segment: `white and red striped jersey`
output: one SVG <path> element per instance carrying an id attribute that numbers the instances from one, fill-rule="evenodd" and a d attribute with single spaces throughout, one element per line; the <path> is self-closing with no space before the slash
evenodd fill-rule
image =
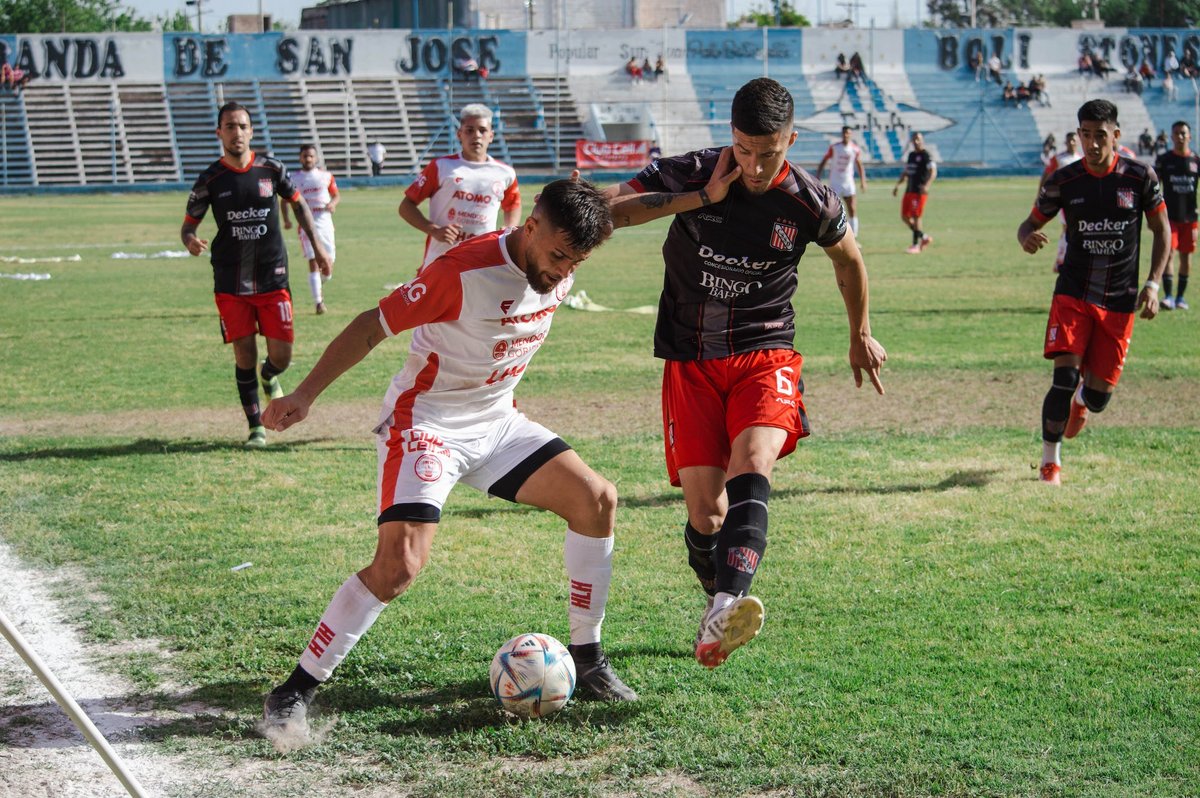
<path id="1" fill-rule="evenodd" d="M 853 186 L 855 179 L 856 163 L 861 156 L 861 149 L 853 140 L 848 144 L 838 141 L 831 144 L 823 160 L 828 159 L 830 164 L 830 172 L 828 185 L 835 188 L 847 185 Z"/>
<path id="2" fill-rule="evenodd" d="M 314 216 L 320 213 L 324 213 L 333 196 L 339 194 L 333 174 L 316 166 L 312 170 L 298 170 L 290 173 L 292 182 L 301 193 Z"/>
<path id="3" fill-rule="evenodd" d="M 462 240 L 495 230 L 500 209 L 509 210 L 519 205 L 520 197 L 516 173 L 512 167 L 489 156 L 485 162 L 471 162 L 456 154 L 437 158 L 430 162 L 404 193 L 416 205 L 427 199 L 430 203 L 428 219 L 441 227 L 456 223 L 464 232 Z M 422 269 L 453 245 L 427 237 Z"/>
<path id="4" fill-rule="evenodd" d="M 380 302 L 380 320 L 389 337 L 413 328 L 409 356 L 402 371 L 393 378 L 384 402 L 381 422 L 408 429 L 416 421 L 453 432 L 460 437 L 485 428 L 513 411 L 513 393 L 525 369 L 548 334 L 555 312 L 571 288 L 573 277 L 564 278 L 549 294 L 539 294 L 529 285 L 524 271 L 511 260 L 505 242 L 512 229 L 484 234 L 453 248 Z"/>
<path id="5" fill-rule="evenodd" d="M 1070 151 L 1064 150 L 1054 155 L 1047 164 L 1043 174 L 1048 176 L 1061 168 L 1077 161 L 1083 157 L 1082 150 L 1072 153 Z"/>

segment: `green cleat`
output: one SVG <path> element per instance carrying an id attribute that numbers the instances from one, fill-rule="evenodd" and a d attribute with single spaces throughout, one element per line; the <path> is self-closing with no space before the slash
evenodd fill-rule
<path id="1" fill-rule="evenodd" d="M 261 426 L 251 428 L 249 436 L 244 444 L 244 448 L 251 449 L 259 449 L 267 447 L 266 428 Z"/>
<path id="2" fill-rule="evenodd" d="M 277 375 L 267 379 L 262 379 L 261 384 L 268 403 L 273 400 L 281 398 L 284 394 L 284 392 Z"/>

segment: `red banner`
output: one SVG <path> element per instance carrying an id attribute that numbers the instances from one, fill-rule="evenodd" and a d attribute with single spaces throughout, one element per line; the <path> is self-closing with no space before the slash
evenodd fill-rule
<path id="1" fill-rule="evenodd" d="M 576 155 L 577 169 L 641 169 L 649 163 L 650 158 L 649 154 L 651 142 L 647 140 L 617 141 L 595 141 L 582 139 L 576 141 Z"/>

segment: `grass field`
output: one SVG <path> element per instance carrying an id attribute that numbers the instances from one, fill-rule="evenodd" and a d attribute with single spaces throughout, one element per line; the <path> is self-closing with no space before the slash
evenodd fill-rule
<path id="1" fill-rule="evenodd" d="M 604 638 L 615 665 L 643 699 L 625 707 L 576 701 L 546 722 L 522 723 L 503 717 L 487 693 L 487 667 L 496 646 L 522 630 L 567 637 L 560 520 L 459 488 L 450 499 L 428 569 L 361 642 L 317 699 L 334 726 L 319 746 L 281 756 L 253 731 L 265 691 L 289 672 L 333 590 L 374 552 L 375 454 L 370 432 L 387 381 L 404 359 L 403 341 L 388 342 L 328 391 L 304 424 L 247 453 L 230 352 L 220 342 L 207 260 L 112 260 L 112 252 L 177 249 L 184 195 L 0 197 L 0 256 L 83 256 L 76 264 L 0 265 L 0 272 L 52 272 L 49 282 L 0 280 L 0 533 L 24 560 L 51 573 L 69 567 L 87 579 L 70 604 L 89 638 L 113 653 L 109 663 L 166 706 L 199 700 L 221 711 L 154 730 L 144 742 L 212 771 L 203 795 L 250 795 L 247 772 L 325 773 L 340 794 L 371 786 L 413 796 L 1180 796 L 1200 794 L 1200 543 L 1196 477 L 1200 470 L 1200 314 L 1177 312 L 1138 322 L 1125 375 L 1110 408 L 1064 449 L 1064 487 L 1054 491 L 1037 483 L 1040 405 L 1051 374 L 1040 347 L 1052 286 L 1051 253 L 1027 257 L 1014 241 L 1037 182 L 1032 178 L 936 182 L 926 218 L 935 245 L 914 257 L 886 182 L 872 185 L 860 202 L 875 335 L 889 350 L 883 398 L 855 388 L 846 361 L 846 320 L 828 262 L 819 251 L 803 260 L 795 307 L 813 435 L 776 470 L 768 553 L 754 585 L 768 612 L 763 635 L 712 673 L 692 661 L 691 642 L 703 601 L 682 553 L 682 498 L 664 479 L 658 418 L 658 364 L 650 355 L 652 315 L 564 311 L 517 393 L 526 411 L 564 436 L 621 491 L 614 580 Z M 422 241 L 395 216 L 400 190 L 351 190 L 337 213 L 338 259 L 326 316 L 312 315 L 297 244 L 290 238 L 297 313 L 296 361 L 282 380 L 293 387 L 345 323 L 414 271 Z M 620 232 L 582 267 L 576 286 L 613 309 L 656 304 L 664 223 Z"/>

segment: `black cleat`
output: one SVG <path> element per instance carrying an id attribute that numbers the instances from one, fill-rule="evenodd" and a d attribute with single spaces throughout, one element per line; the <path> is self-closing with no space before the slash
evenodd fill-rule
<path id="1" fill-rule="evenodd" d="M 293 730 L 307 729 L 308 723 L 307 718 L 308 708 L 316 691 L 316 687 L 303 691 L 291 689 L 280 686 L 267 695 L 264 705 L 264 721 L 269 728 Z"/>
<path id="2" fill-rule="evenodd" d="M 568 649 L 572 655 L 576 668 L 577 687 L 585 689 L 587 697 L 608 701 L 634 701 L 638 698 L 637 694 L 620 679 L 613 670 L 607 657 L 597 644 L 579 646 L 569 645 Z"/>

